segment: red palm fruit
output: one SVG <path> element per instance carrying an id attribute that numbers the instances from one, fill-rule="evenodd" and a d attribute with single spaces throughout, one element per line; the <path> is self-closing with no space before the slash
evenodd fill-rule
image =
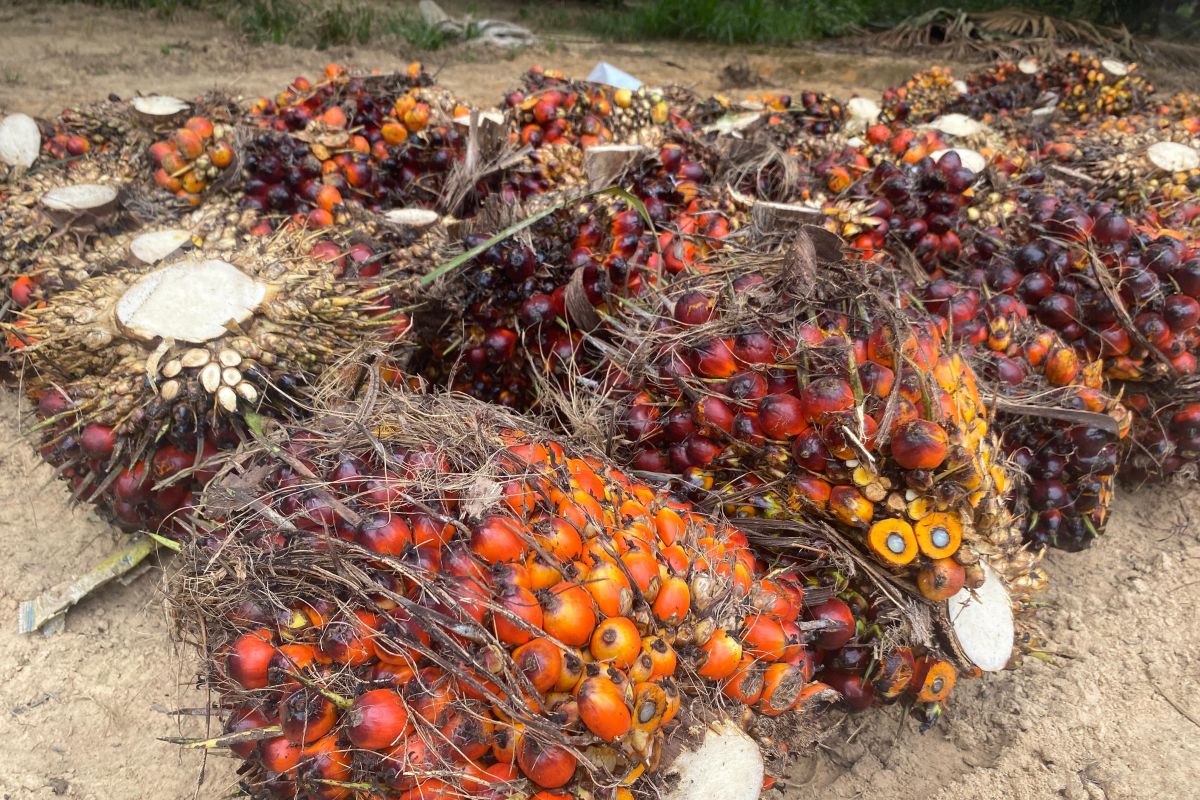
<path id="1" fill-rule="evenodd" d="M 384 514 L 376 514 L 364 520 L 355 538 L 363 547 L 374 552 L 390 555 L 401 555 L 412 541 L 412 532 L 405 520 L 399 516 Z"/>
<path id="2" fill-rule="evenodd" d="M 95 460 L 107 460 L 112 454 L 115 446 L 116 436 L 114 428 L 93 423 L 85 425 L 79 436 L 80 445 L 87 456 Z"/>
<path id="3" fill-rule="evenodd" d="M 630 619 L 623 617 L 611 617 L 598 624 L 590 642 L 590 651 L 593 658 L 600 662 L 607 663 L 619 669 L 625 670 L 631 666 L 641 651 L 641 637 L 636 625 Z"/>
<path id="4" fill-rule="evenodd" d="M 756 615 L 745 618 L 741 639 L 746 653 L 755 658 L 773 662 L 782 660 L 788 645 L 788 637 L 779 621 L 765 615 Z"/>
<path id="5" fill-rule="evenodd" d="M 770 337 L 763 332 L 742 333 L 735 337 L 733 344 L 733 353 L 737 360 L 748 365 L 769 364 L 774 363 L 776 356 L 776 346 Z"/>
<path id="6" fill-rule="evenodd" d="M 693 408 L 693 417 L 701 433 L 708 435 L 719 436 L 720 432 L 730 433 L 732 429 L 734 414 L 727 403 L 723 400 L 714 396 L 708 396 L 696 402 Z"/>
<path id="7" fill-rule="evenodd" d="M 694 291 L 685 293 L 677 300 L 674 309 L 674 316 L 677 322 L 686 325 L 698 325 L 703 324 L 711 319 L 713 310 L 715 306 L 715 299 L 701 292 Z"/>
<path id="8" fill-rule="evenodd" d="M 872 680 L 873 687 L 880 696 L 890 699 L 898 696 L 908 689 L 914 675 L 915 663 L 911 648 L 901 647 L 886 652 L 880 660 L 875 674 Z"/>
<path id="9" fill-rule="evenodd" d="M 363 611 L 356 611 L 352 618 L 343 618 L 331 620 L 322 630 L 318 644 L 318 652 L 323 657 L 338 663 L 348 665 L 360 665 L 370 660 L 375 652 L 370 638 L 376 629 L 375 614 Z"/>
<path id="10" fill-rule="evenodd" d="M 668 625 L 676 625 L 681 623 L 687 616 L 690 609 L 691 599 L 691 592 L 688 582 L 679 576 L 667 576 L 662 583 L 652 605 L 653 614 L 661 622 Z"/>
<path id="11" fill-rule="evenodd" d="M 204 144 L 200 136 L 193 131 L 183 127 L 174 133 L 172 140 L 179 155 L 190 162 L 204 153 Z"/>
<path id="12" fill-rule="evenodd" d="M 583 540 L 575 526 L 557 517 L 534 517 L 530 525 L 533 530 L 534 540 L 545 552 L 560 560 L 569 561 L 578 558 L 583 551 Z"/>
<path id="13" fill-rule="evenodd" d="M 314 742 L 327 734 L 333 728 L 337 718 L 337 707 L 330 699 L 314 691 L 304 688 L 300 688 L 285 696 L 280 703 L 279 723 L 285 737 L 296 743 L 307 744 Z"/>
<path id="14" fill-rule="evenodd" d="M 471 534 L 470 548 L 478 557 L 488 563 L 519 560 L 524 556 L 527 545 L 521 534 L 519 523 L 511 518 L 497 515 L 493 515 L 484 519 Z"/>
<path id="15" fill-rule="evenodd" d="M 263 689 L 269 685 L 268 671 L 271 659 L 275 652 L 271 632 L 265 628 L 244 634 L 234 641 L 226 660 L 226 670 L 229 677 L 246 689 Z"/>
<path id="16" fill-rule="evenodd" d="M 588 677 L 581 682 L 575 694 L 578 704 L 580 718 L 592 733 L 607 742 L 615 741 L 629 732 L 632 727 L 632 715 L 625 701 L 623 692 L 613 681 L 605 677 Z"/>
<path id="17" fill-rule="evenodd" d="M 814 620 L 826 621 L 830 626 L 819 631 L 812 642 L 819 649 L 829 651 L 840 649 L 855 636 L 857 627 L 855 616 L 849 605 L 841 599 L 833 598 L 808 609 L 809 616 Z"/>
<path id="18" fill-rule="evenodd" d="M 317 656 L 315 648 L 309 644 L 289 643 L 279 647 L 269 661 L 268 670 L 269 685 L 275 686 L 292 684 L 296 683 L 296 676 L 308 667 L 316 662 Z"/>
<path id="19" fill-rule="evenodd" d="M 338 744 L 337 734 L 331 734 L 304 747 L 301 756 L 302 760 L 299 768 L 304 777 L 316 781 L 344 782 L 350 779 L 352 772 L 350 751 Z M 347 797 L 345 793 L 340 791 L 333 794 L 333 798 Z M 330 797 L 322 792 L 318 797 Z M 343 788 L 333 786 L 329 788 L 339 789 Z"/>
<path id="20" fill-rule="evenodd" d="M 916 695 L 918 701 L 928 703 L 940 702 L 948 696 L 953 687 L 956 680 L 955 670 L 948 663 L 929 656 L 925 656 L 916 660 L 912 678 L 909 687 Z"/>
<path id="21" fill-rule="evenodd" d="M 763 676 L 763 691 L 757 705 L 757 709 L 768 716 L 778 716 L 793 708 L 805 683 L 805 677 L 802 669 L 789 664 L 777 663 L 766 667 Z"/>
<path id="22" fill-rule="evenodd" d="M 874 513 L 873 504 L 868 500 L 853 486 L 834 486 L 831 490 L 828 505 L 830 512 L 838 519 L 844 523 L 855 527 L 865 527 L 870 523 Z"/>
<path id="23" fill-rule="evenodd" d="M 552 789 L 561 787 L 570 782 L 576 772 L 577 760 L 566 748 L 559 745 L 541 743 L 530 737 L 524 737 L 516 749 L 517 763 L 522 773 L 534 783 L 539 786 Z"/>
<path id="24" fill-rule="evenodd" d="M 835 377 L 823 377 L 815 380 L 804 387 L 800 394 L 806 419 L 810 421 L 820 421 L 828 415 L 852 409 L 855 404 L 854 392 L 847 381 Z"/>
<path id="25" fill-rule="evenodd" d="M 728 339 L 714 338 L 695 347 L 696 369 L 699 374 L 709 378 L 728 378 L 737 372 L 737 364 Z"/>
<path id="26" fill-rule="evenodd" d="M 734 672 L 727 680 L 722 683 L 721 690 L 726 696 L 747 706 L 752 706 L 758 702 L 763 692 L 765 666 L 750 655 L 744 655 L 738 664 Z"/>
<path id="27" fill-rule="evenodd" d="M 1200 322 L 1200 302 L 1190 296 L 1179 294 L 1169 296 L 1164 300 L 1163 317 L 1172 331 L 1176 333 L 1183 333 L 1197 327 Z"/>
<path id="28" fill-rule="evenodd" d="M 281 775 L 288 775 L 294 772 L 300 761 L 302 754 L 302 744 L 290 741 L 287 737 L 279 736 L 260 741 L 258 745 L 259 757 L 263 765 L 273 773 Z"/>
<path id="29" fill-rule="evenodd" d="M 238 733 L 263 729 L 271 725 L 272 721 L 263 710 L 261 706 L 248 703 L 240 706 L 232 712 L 224 727 L 226 733 Z M 247 759 L 251 757 L 258 745 L 257 741 L 252 740 L 230 744 L 230 750 L 240 758 Z"/>
<path id="30" fill-rule="evenodd" d="M 232 146 L 227 142 L 222 141 L 211 145 L 209 151 L 209 158 L 213 165 L 220 169 L 225 169 L 233 163 L 235 156 L 235 152 Z"/>
<path id="31" fill-rule="evenodd" d="M 652 584 L 660 578 L 660 566 L 657 558 L 651 550 L 653 534 L 647 532 L 639 526 L 628 530 L 629 536 L 624 540 L 631 548 L 620 557 L 620 561 L 627 576 L 631 578 L 639 591 L 644 594 L 651 593 Z"/>
<path id="32" fill-rule="evenodd" d="M 677 657 L 675 651 L 667 641 L 658 635 L 644 638 L 642 645 L 643 652 L 650 656 L 652 664 L 652 678 L 668 677 L 674 674 L 677 664 Z"/>
<path id="33" fill-rule="evenodd" d="M 722 628 L 712 633 L 706 642 L 699 647 L 701 655 L 696 672 L 702 677 L 717 680 L 723 680 L 731 676 L 737 668 L 742 656 L 743 650 L 741 643 Z"/>
<path id="34" fill-rule="evenodd" d="M 580 647 L 588 644 L 596 627 L 596 616 L 592 593 L 578 583 L 562 582 L 551 588 L 539 593 L 538 597 L 543 613 L 542 627 L 548 635 L 569 646 Z"/>
<path id="35" fill-rule="evenodd" d="M 458 763 L 471 764 L 486 755 L 489 750 L 495 727 L 495 722 L 490 713 L 477 702 L 467 702 L 460 708 L 456 708 L 449 716 L 448 720 L 441 726 L 440 733 L 451 759 Z"/>
<path id="36" fill-rule="evenodd" d="M 192 117 L 186 121 L 184 127 L 193 132 L 203 139 L 210 138 L 213 136 L 214 128 L 212 121 L 204 117 Z"/>
<path id="37" fill-rule="evenodd" d="M 947 455 L 949 439 L 945 430 L 935 422 L 917 419 L 909 421 L 896 426 L 890 444 L 892 456 L 902 468 L 911 470 L 922 469 L 935 469 L 943 463 Z"/>
<path id="38" fill-rule="evenodd" d="M 623 616 L 631 608 L 633 598 L 631 586 L 623 570 L 615 564 L 607 562 L 593 566 L 582 579 L 583 586 L 591 596 L 596 608 L 605 617 Z"/>
<path id="39" fill-rule="evenodd" d="M 513 651 L 513 663 L 538 691 L 544 694 L 548 693 L 557 686 L 564 673 L 564 657 L 559 646 L 549 639 L 543 637 L 530 640 Z M 582 674 L 582 662 L 578 669 Z"/>
<path id="40" fill-rule="evenodd" d="M 346 734 L 348 739 L 363 750 L 384 750 L 397 744 L 409 730 L 408 709 L 400 695 L 388 688 L 377 688 L 356 697 L 346 716 Z"/>
<path id="41" fill-rule="evenodd" d="M 951 558 L 943 558 L 929 561 L 920 568 L 917 579 L 918 588 L 926 598 L 935 602 L 949 599 L 961 589 L 965 582 L 965 570 L 958 562 Z"/>
<path id="42" fill-rule="evenodd" d="M 806 426 L 805 408 L 801 399 L 789 394 L 772 394 L 763 398 L 758 405 L 759 423 L 765 435 L 771 439 L 786 440 L 796 436 L 803 432 Z"/>
<path id="43" fill-rule="evenodd" d="M 860 674 L 839 670 L 823 670 L 820 674 L 822 681 L 841 694 L 841 705 L 848 710 L 856 712 L 869 708 L 873 702 L 875 693 L 873 685 Z"/>
<path id="44" fill-rule="evenodd" d="M 493 620 L 497 636 L 502 642 L 512 645 L 520 645 L 529 641 L 534 635 L 533 631 L 541 628 L 543 624 L 543 612 L 535 595 L 527 588 L 520 586 L 507 586 L 496 601 L 498 607 L 493 612 Z"/>

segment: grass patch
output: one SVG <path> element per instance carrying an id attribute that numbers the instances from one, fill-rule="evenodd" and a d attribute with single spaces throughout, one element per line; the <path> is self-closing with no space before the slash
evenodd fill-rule
<path id="1" fill-rule="evenodd" d="M 270 43 L 326 49 L 331 47 L 375 43 L 402 42 L 417 50 L 436 50 L 453 43 L 455 38 L 426 23 L 414 8 L 353 0 L 83 0 L 86 4 L 104 7 L 149 12 L 165 19 L 184 9 L 204 11 L 224 20 L 254 44 Z M 468 24 L 465 38 L 471 39 L 479 34 Z"/>
<path id="2" fill-rule="evenodd" d="M 716 42 L 723 44 L 777 44 L 836 35 L 862 18 L 860 4 L 852 0 L 831 3 L 820 0 L 652 0 L 636 7 L 613 9 L 592 16 L 591 27 L 600 35 L 617 40 L 672 39 Z"/>

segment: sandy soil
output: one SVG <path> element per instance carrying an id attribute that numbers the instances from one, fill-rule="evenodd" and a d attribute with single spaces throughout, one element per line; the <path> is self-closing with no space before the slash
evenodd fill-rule
<path id="1" fill-rule="evenodd" d="M 1195 797 L 1200 779 L 1200 641 L 1195 620 L 1200 611 L 1200 496 L 1158 489 L 1121 496 L 1109 537 L 1085 554 L 1054 556 L 1042 620 L 1056 656 L 1049 663 L 1033 659 L 1021 670 L 960 686 L 941 726 L 921 737 L 897 708 L 845 719 L 840 744 L 804 755 L 788 777 L 785 798 L 813 798 L 919 797 L 938 800 L 1065 798 L 1075 800 Z M 201 784 L 201 760 L 157 738 L 202 732 L 199 720 L 169 716 L 165 710 L 203 705 L 190 655 L 171 648 L 158 569 L 125 586 L 113 585 L 74 609 L 58 636 L 18 637 L 14 624 L 17 602 L 84 570 L 117 545 L 116 533 L 84 510 L 69 507 L 67 493 L 19 436 L 15 396 L 0 392 L 0 740 L 4 742 L 0 800 L 65 797 L 105 800 L 223 797 L 235 786 L 229 762 L 210 759 Z M 84 7 L 0 9 L 0 109 L 49 114 L 72 102 L 137 91 L 191 95 L 219 85 L 250 94 L 276 89 L 297 74 L 314 74 L 330 59 L 383 69 L 405 64 L 411 54 L 368 49 L 315 52 L 282 47 L 250 48 L 206 17 L 183 15 L 170 22 Z M 681 81 L 705 92 L 723 88 L 719 70 L 728 63 L 744 63 L 768 85 L 826 90 L 838 94 L 877 91 L 920 66 L 919 62 L 792 50 L 736 52 L 714 47 L 616 47 L 559 38 L 549 47 L 505 57 L 459 49 L 425 57 L 446 84 L 477 102 L 494 103 L 528 65 L 539 62 L 581 75 L 602 57 L 651 82 Z"/>

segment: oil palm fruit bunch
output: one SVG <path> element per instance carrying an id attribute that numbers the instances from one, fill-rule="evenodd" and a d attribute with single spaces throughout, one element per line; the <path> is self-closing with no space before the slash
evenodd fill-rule
<path id="1" fill-rule="evenodd" d="M 706 167 L 683 146 L 671 142 L 655 151 L 649 150 L 626 167 L 622 181 L 634 199 L 579 195 L 570 191 L 538 197 L 530 208 L 558 206 L 521 236 L 492 245 L 434 289 L 447 309 L 446 322 L 430 349 L 422 374 L 436 382 L 489 401 L 521 409 L 531 408 L 537 391 L 529 359 L 540 365 L 569 364 L 587 326 L 617 297 L 636 295 L 647 288 L 651 275 L 678 273 L 717 248 L 744 221 L 745 211 L 729 194 L 712 192 Z M 477 246 L 527 212 L 509 203 L 492 203 L 469 225 L 463 241 L 464 250 Z"/>
<path id="2" fill-rule="evenodd" d="M 1107 120 L 1057 138 L 1043 147 L 1044 157 L 1052 164 L 1065 164 L 1071 171 L 1058 174 L 1068 181 L 1078 184 L 1094 199 L 1112 200 L 1131 213 L 1151 212 L 1164 225 L 1195 228 L 1195 220 L 1200 213 L 1200 131 L 1178 123 L 1125 117 Z"/>
<path id="3" fill-rule="evenodd" d="M 257 135 L 246 146 L 243 206 L 280 221 L 299 220 L 312 227 L 331 227 L 345 204 L 359 203 L 373 210 L 437 205 L 443 196 L 446 178 L 465 152 L 465 138 L 452 126 L 434 126 L 396 145 L 383 145 L 382 153 L 360 134 L 351 134 L 345 130 L 330 131 L 307 141 L 305 137 L 267 132 Z"/>
<path id="4" fill-rule="evenodd" d="M 816 649 L 853 638 L 854 610 L 840 601 L 805 602 L 811 588 L 794 568 L 765 573 L 740 532 L 694 509 L 502 411 L 461 397 L 383 393 L 371 405 L 325 406 L 312 425 L 274 433 L 272 444 L 244 449 L 232 459 L 240 479 L 211 486 L 176 580 L 177 614 L 204 638 L 207 679 L 220 695 L 230 749 L 243 760 L 241 789 L 251 797 L 631 797 L 657 791 L 666 797 L 759 797 L 766 767 L 778 768 L 789 744 L 804 742 L 805 722 L 838 694 L 813 676 Z M 947 662 L 893 645 L 896 663 L 884 685 L 896 695 L 943 696 L 955 680 Z M 829 667 L 833 681 L 858 686 Z"/>
<path id="5" fill-rule="evenodd" d="M 671 107 L 664 92 L 643 87 L 635 90 L 569 79 L 561 73 L 534 67 L 522 77 L 522 87 L 507 93 L 501 105 L 520 144 L 534 147 L 565 142 L 585 148 L 600 144 L 638 142 L 658 144 L 662 130 L 671 122 Z"/>
<path id="6" fill-rule="evenodd" d="M 1029 219 L 1010 227 L 1005 247 L 985 246 L 972 248 L 973 263 L 988 274 L 988 284 L 992 291 L 1017 294 L 1040 320 L 1089 359 L 1101 359 L 1105 378 L 1119 381 L 1170 380 L 1196 372 L 1198 298 L 1200 265 L 1193 243 L 1167 231 L 1139 225 L 1106 202 L 1084 203 L 1040 193 L 1028 201 Z"/>
<path id="7" fill-rule="evenodd" d="M 135 264 L 154 264 L 186 247 L 199 246 L 210 252 L 230 252 L 247 233 L 253 220 L 238 209 L 230 197 L 221 197 L 179 216 L 145 224 L 129 215 L 95 225 L 78 223 L 68 228 L 72 235 L 56 238 L 44 228 L 27 228 L 8 237 L 0 247 L 0 259 L 7 258 L 8 271 L 3 274 L 9 291 L 11 321 L 17 321 L 20 310 L 43 304 L 56 293 L 78 286 L 90 277 L 107 273 Z M 27 215 L 15 214 L 0 221 L 0 231 L 15 229 L 29 220 Z M 19 336 L 14 336 L 16 344 L 10 341 L 6 347 L 20 347 Z"/>
<path id="8" fill-rule="evenodd" d="M 825 137 L 840 131 L 845 118 L 844 108 L 838 100 L 826 94 L 812 91 L 804 91 L 796 95 L 777 93 L 764 93 L 735 100 L 720 94 L 694 102 L 680 113 L 685 121 L 679 125 L 688 130 L 706 132 L 719 132 L 736 131 L 743 136 L 751 135 L 750 130 L 760 128 L 776 145 L 786 148 L 793 145 L 797 137 L 806 136 Z"/>
<path id="9" fill-rule="evenodd" d="M 315 82 L 303 76 L 297 77 L 288 87 L 273 98 L 262 97 L 250 104 L 249 115 L 256 125 L 282 132 L 301 132 L 316 120 L 328 124 L 340 122 L 339 127 L 346 127 L 346 122 L 353 119 L 355 127 L 362 127 L 369 123 L 382 128 L 382 119 L 392 108 L 397 99 L 408 94 L 411 89 L 432 87 L 432 81 L 419 62 L 412 62 L 404 71 L 383 75 L 356 75 L 346 66 L 333 63 L 326 65 L 322 76 Z"/>
<path id="10" fill-rule="evenodd" d="M 885 123 L 894 121 L 913 123 L 926 122 L 941 114 L 967 90 L 963 81 L 955 79 L 948 68 L 935 66 L 912 75 L 903 85 L 885 90 L 882 97 L 882 111 L 881 118 Z"/>
<path id="11" fill-rule="evenodd" d="M 980 164 L 972 163 L 973 169 L 964 164 L 960 151 L 948 149 L 938 153 L 937 161 L 925 155 L 911 162 L 905 155 L 899 161 L 883 160 L 847 189 L 841 198 L 824 209 L 830 227 L 848 240 L 855 249 L 868 258 L 874 253 L 898 246 L 908 251 L 925 270 L 936 277 L 943 274 L 942 262 L 957 262 L 962 253 L 963 243 L 960 234 L 966 227 L 967 216 L 981 173 Z"/>
<path id="12" fill-rule="evenodd" d="M 1044 88 L 1036 77 L 1043 69 L 1037 58 L 1025 58 L 1018 61 L 1000 61 L 984 69 L 969 74 L 964 78 L 965 91 L 946 105 L 945 111 L 952 113 L 961 113 L 986 121 L 1012 116 L 1014 122 L 1029 122 L 1022 118 L 1040 105 L 1039 101 L 1045 101 Z"/>
<path id="13" fill-rule="evenodd" d="M 973 372 L 959 354 L 944 346 L 941 329 L 930 318 L 899 308 L 852 276 L 856 268 L 824 263 L 812 279 L 823 288 L 813 295 L 799 285 L 786 254 L 673 284 L 649 329 L 635 328 L 624 352 L 614 356 L 621 373 L 613 377 L 623 428 L 619 443 L 640 470 L 680 474 L 700 499 L 717 498 L 732 515 L 776 520 L 806 514 L 827 519 L 880 564 L 912 583 L 933 603 L 962 587 L 982 583 L 982 555 L 1014 586 L 1035 591 L 1044 579 L 1003 504 L 1011 478 L 1002 462 Z"/>
<path id="14" fill-rule="evenodd" d="M 1113 59 L 1101 59 L 1074 51 L 1047 65 L 1036 77 L 1044 90 L 1052 92 L 1058 97 L 1057 110 L 1064 115 L 1084 122 L 1107 116 L 1117 116 L 1145 109 L 1155 88 L 1135 72 L 1138 66 Z"/>
<path id="15" fill-rule="evenodd" d="M 1128 483 L 1135 485 L 1176 476 L 1194 481 L 1200 461 L 1200 385 L 1193 379 L 1168 388 L 1151 384 L 1131 384 L 1126 386 L 1123 401 L 1132 414 L 1132 436 L 1122 459 L 1120 477 Z"/>
<path id="16" fill-rule="evenodd" d="M 1023 485 L 1008 496 L 1013 514 L 1025 520 L 1025 534 L 1029 542 L 1079 550 L 1104 531 L 1112 501 L 1114 479 L 1122 449 L 1127 446 L 1131 420 L 1121 401 L 1102 390 L 1101 361 L 1088 361 L 1032 315 L 1021 300 L 1010 295 L 994 295 L 981 302 L 981 290 L 942 278 L 928 283 L 918 291 L 925 309 L 938 318 L 997 401 L 996 426 L 1004 452 L 1026 478 Z"/>
<path id="17" fill-rule="evenodd" d="M 403 334 L 408 319 L 396 305 L 394 279 L 335 276 L 335 269 L 311 253 L 312 236 L 290 232 L 248 242 L 231 252 L 185 251 L 155 264 L 128 265 L 87 280 L 37 306 L 25 308 L 7 330 L 24 364 L 23 384 L 37 412 L 34 431 L 44 457 L 69 481 L 77 498 L 98 504 L 101 512 L 126 528 L 154 528 L 189 503 L 193 490 L 212 475 L 204 465 L 218 450 L 232 446 L 244 428 L 244 414 L 300 413 L 307 384 L 354 342 L 373 335 L 384 342 Z"/>

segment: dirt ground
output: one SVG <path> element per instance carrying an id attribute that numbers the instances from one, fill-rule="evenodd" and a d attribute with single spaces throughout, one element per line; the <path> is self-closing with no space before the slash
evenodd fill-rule
<path id="1" fill-rule="evenodd" d="M 1056 656 L 1049 663 L 1032 658 L 1023 669 L 960 686 L 941 726 L 922 737 L 896 708 L 848 718 L 841 723 L 851 740 L 801 756 L 783 789 L 785 798 L 860 798 L 1133 800 L 1196 797 L 1200 783 L 1200 578 L 1200 495 L 1164 489 L 1122 495 L 1108 536 L 1088 553 L 1050 557 L 1053 582 L 1040 616 Z M 229 762 L 211 758 L 201 785 L 201 760 L 157 738 L 202 732 L 199 720 L 168 715 L 167 709 L 200 706 L 206 698 L 194 686 L 195 662 L 170 646 L 159 570 L 152 570 L 127 586 L 113 585 L 70 612 L 64 631 L 50 638 L 17 636 L 14 624 L 18 602 L 85 570 L 117 545 L 113 531 L 84 510 L 69 507 L 66 490 L 19 437 L 15 394 L 0 392 L 0 740 L 5 743 L 0 776 L 0 800 L 66 797 L 100 800 L 228 797 L 235 785 Z M 220 86 L 251 95 L 279 88 L 297 74 L 315 74 L 328 59 L 386 70 L 406 63 L 410 54 L 368 49 L 315 52 L 284 47 L 250 48 L 205 16 L 183 15 L 170 22 L 87 7 L 0 8 L 0 109 L 40 114 L 109 93 L 164 92 L 185 96 Z M 723 88 L 720 73 L 725 64 L 744 64 L 770 85 L 831 91 L 840 96 L 878 91 L 922 65 L 915 60 L 826 54 L 809 49 L 734 51 L 705 46 L 603 46 L 560 36 L 549 45 L 510 56 L 459 49 L 425 56 L 444 83 L 477 102 L 494 103 L 533 62 L 583 74 L 602 57 L 653 83 L 677 81 L 707 92 Z"/>

